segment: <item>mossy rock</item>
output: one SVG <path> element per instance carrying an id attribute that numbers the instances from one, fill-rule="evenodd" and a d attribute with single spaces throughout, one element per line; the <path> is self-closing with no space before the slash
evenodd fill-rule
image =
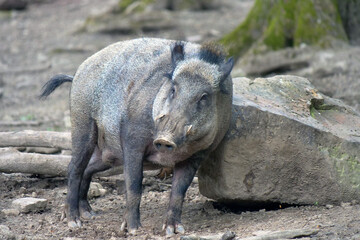
<path id="1" fill-rule="evenodd" d="M 266 1 L 256 0 L 255 4 L 244 22 L 239 25 L 236 29 L 222 38 L 220 42 L 226 46 L 230 54 L 237 58 L 243 55 L 248 51 L 255 54 L 290 47 L 297 47 L 303 44 L 317 46 L 323 48 L 337 46 L 337 42 L 347 42 L 348 40 L 342 24 L 341 18 L 337 6 L 336 1 L 332 0 L 272 0 Z"/>
<path id="2" fill-rule="evenodd" d="M 229 129 L 218 149 L 202 164 L 198 172 L 200 193 L 209 198 L 222 202 L 236 204 L 242 207 L 246 205 L 253 206 L 274 203 L 281 203 L 306 205 L 313 204 L 319 205 L 336 204 L 343 202 L 360 201 L 360 115 L 339 100 L 333 99 L 322 94 L 305 78 L 286 75 L 279 75 L 269 78 L 233 78 L 233 84 L 234 94 L 233 98 L 232 121 Z"/>
<path id="3" fill-rule="evenodd" d="M 114 12 L 117 13 L 121 13 L 130 14 L 139 12 L 143 12 L 146 8 L 149 5 L 155 2 L 153 1 L 155 0 L 119 0 L 118 7 Z"/>

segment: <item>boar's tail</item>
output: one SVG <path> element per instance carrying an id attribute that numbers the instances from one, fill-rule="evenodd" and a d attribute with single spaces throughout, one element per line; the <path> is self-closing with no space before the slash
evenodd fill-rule
<path id="1" fill-rule="evenodd" d="M 42 91 L 39 97 L 39 99 L 46 99 L 54 90 L 65 82 L 72 82 L 73 78 L 73 76 L 66 75 L 62 74 L 58 74 L 53 77 L 43 86 L 41 91 Z"/>

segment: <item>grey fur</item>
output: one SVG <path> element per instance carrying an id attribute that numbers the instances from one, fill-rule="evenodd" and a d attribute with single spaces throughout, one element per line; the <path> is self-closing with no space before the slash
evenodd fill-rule
<path id="1" fill-rule="evenodd" d="M 232 95 L 232 81 L 229 75 L 233 65 L 233 60 L 227 61 L 221 57 L 218 62 L 207 62 L 199 56 L 207 49 L 196 44 L 160 39 L 143 38 L 116 43 L 107 47 L 89 58 L 80 66 L 73 80 L 71 92 L 71 109 L 73 157 L 69 167 L 69 188 L 66 209 L 70 226 L 80 226 L 79 214 L 89 215 L 92 211 L 86 199 L 89 182 L 93 173 L 123 163 L 127 193 L 127 208 L 123 228 L 127 227 L 130 232 L 140 227 L 139 207 L 141 195 L 142 167 L 144 161 L 151 161 L 157 165 L 174 167 L 173 185 L 166 222 L 167 233 L 177 231 L 182 232 L 183 228 L 180 222 L 181 208 L 185 193 L 201 161 L 217 147 L 228 129 L 230 120 Z"/>

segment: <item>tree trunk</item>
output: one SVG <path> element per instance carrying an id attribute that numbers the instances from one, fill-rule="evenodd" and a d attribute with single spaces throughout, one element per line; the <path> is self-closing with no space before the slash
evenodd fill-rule
<path id="1" fill-rule="evenodd" d="M 339 12 L 340 13 L 344 29 L 349 39 L 350 43 L 358 45 L 360 45 L 360 13 L 359 15 L 360 9 L 360 1 L 358 0 L 337 0 Z"/>
<path id="2" fill-rule="evenodd" d="M 228 50 L 230 55 L 238 58 L 244 54 L 249 50 L 254 53 L 259 53 L 271 50 L 276 50 L 287 47 L 296 47 L 302 44 L 319 46 L 320 47 L 333 47 L 341 43 L 348 41 L 347 36 L 344 30 L 338 9 L 336 0 L 270 0 L 264 1 L 260 0 L 256 0 L 252 9 L 243 23 L 230 33 L 223 37 L 220 41 Z"/>
<path id="3" fill-rule="evenodd" d="M 11 173 L 25 173 L 45 175 L 58 176 L 66 176 L 67 172 L 67 168 L 69 163 L 71 159 L 71 156 L 65 155 L 50 155 L 31 153 L 23 153 L 11 148 L 4 148 L 0 150 L 0 172 Z"/>
<path id="4" fill-rule="evenodd" d="M 14 132 L 0 132 L 0 147 L 45 147 L 58 148 L 62 149 L 71 150 L 71 134 L 68 132 L 58 132 L 44 131 L 40 131 L 24 130 L 26 131 Z"/>

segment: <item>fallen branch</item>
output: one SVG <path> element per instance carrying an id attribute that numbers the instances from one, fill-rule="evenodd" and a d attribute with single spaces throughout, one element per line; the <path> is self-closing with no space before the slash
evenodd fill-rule
<path id="1" fill-rule="evenodd" d="M 67 155 L 37 154 L 39 153 L 26 153 L 17 151 L 15 148 L 0 148 L 0 172 L 9 173 L 24 173 L 44 175 L 57 176 L 67 176 L 68 165 L 71 159 L 71 156 Z M 123 165 L 112 168 L 106 171 L 97 173 L 95 176 L 100 177 L 106 177 L 123 173 Z M 152 164 L 144 163 L 144 171 L 158 169 L 160 168 Z"/>
<path id="2" fill-rule="evenodd" d="M 71 156 L 63 155 L 53 155 L 30 153 L 24 153 L 20 152 L 15 149 L 11 148 L 4 148 L 0 150 L 0 172 L 11 173 L 25 173 L 45 175 L 58 176 L 66 176 L 67 172 L 67 168 L 69 163 L 71 159 Z"/>
<path id="3" fill-rule="evenodd" d="M 71 149 L 71 134 L 67 132 L 58 132 L 44 131 L 40 131 L 24 130 L 26 131 L 12 132 L 0 132 L 0 147 L 47 147 L 65 149 Z"/>
<path id="4" fill-rule="evenodd" d="M 261 234 L 261 235 L 244 238 L 237 238 L 234 240 L 268 240 L 287 239 L 292 239 L 301 237 L 305 237 L 317 234 L 320 231 L 317 229 L 294 229 L 292 230 L 279 231 L 273 232 L 269 232 Z"/>
<path id="5" fill-rule="evenodd" d="M 39 65 L 25 67 L 13 68 L 4 69 L 0 69 L 0 74 L 21 74 L 28 73 L 41 72 L 46 70 L 50 68 L 51 68 L 51 64 L 49 63 L 45 64 Z"/>
<path id="6" fill-rule="evenodd" d="M 293 229 L 295 230 L 290 230 L 271 232 L 265 232 L 260 235 L 251 237 L 241 238 L 235 237 L 234 235 L 230 235 L 226 233 L 225 234 L 221 234 L 202 236 L 197 236 L 193 235 L 187 236 L 183 236 L 179 239 L 182 240 L 217 240 L 221 239 L 232 240 L 271 240 L 288 239 L 292 239 L 301 237 L 305 237 L 317 234 L 320 231 L 316 229 Z"/>
<path id="7" fill-rule="evenodd" d="M 17 127 L 28 126 L 26 127 L 33 126 L 38 126 L 42 123 L 38 121 L 1 121 L 0 124 L 1 127 Z"/>

